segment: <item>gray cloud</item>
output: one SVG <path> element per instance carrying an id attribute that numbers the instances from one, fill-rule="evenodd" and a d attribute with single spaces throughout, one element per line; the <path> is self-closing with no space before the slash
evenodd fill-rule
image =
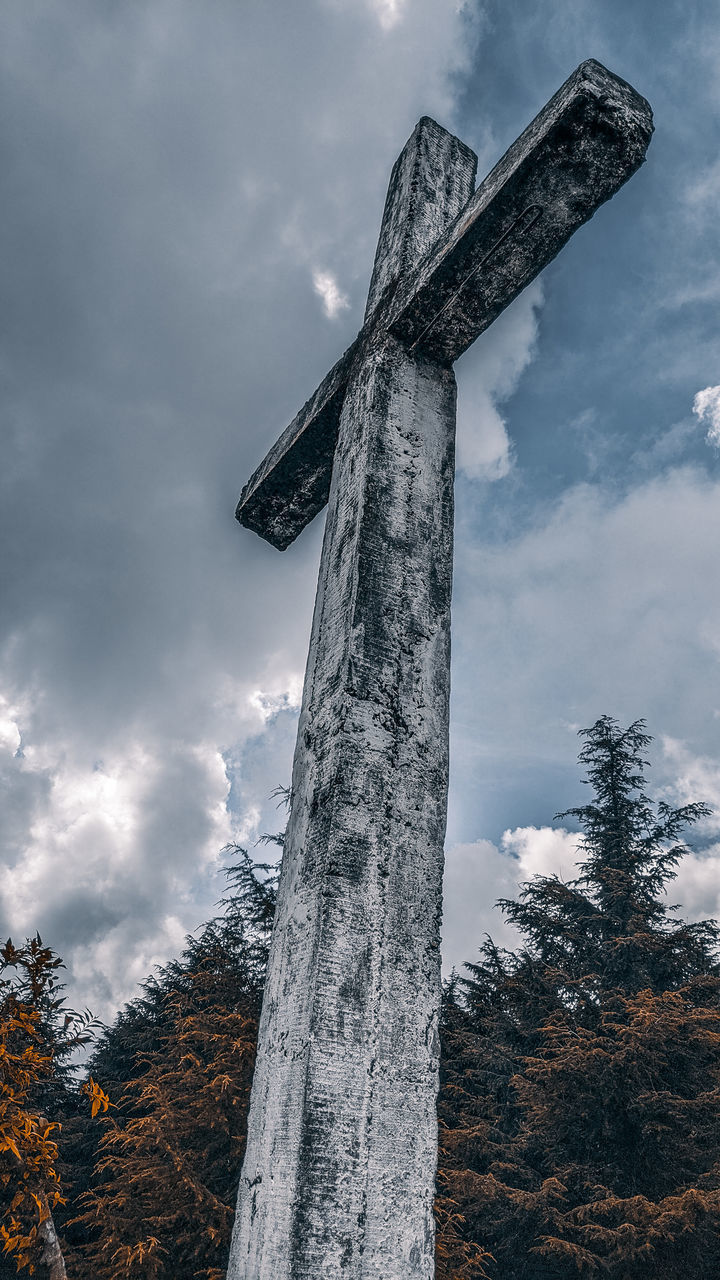
<path id="1" fill-rule="evenodd" d="M 720 487 L 697 468 L 677 468 L 639 484 L 622 497 L 598 485 L 581 485 L 568 490 L 561 501 L 544 509 L 523 534 L 479 547 L 460 537 L 457 564 L 455 635 L 456 664 L 461 671 L 478 673 L 477 698 L 459 697 L 455 704 L 456 762 L 453 824 L 459 835 L 477 818 L 477 777 L 485 794 L 485 831 L 496 832 L 505 825 L 508 790 L 521 787 L 528 759 L 541 765 L 535 784 L 545 794 L 543 819 L 574 802 L 574 732 L 606 711 L 625 721 L 645 716 L 652 731 L 686 739 L 697 753 L 717 750 L 718 662 L 720 655 L 720 601 L 713 587 L 715 550 L 720 534 Z"/>
<path id="2" fill-rule="evenodd" d="M 4 465 L 1 479 L 0 758 L 4 788 L 0 932 L 40 931 L 67 958 L 76 999 L 105 1015 L 210 912 L 221 890 L 219 848 L 279 825 L 270 790 L 288 779 L 322 529 L 321 519 L 283 556 L 233 524 L 232 512 L 240 485 L 359 327 L 390 164 L 421 113 L 461 132 L 489 166 L 581 57 L 598 55 L 657 102 L 659 128 L 647 167 L 461 362 L 451 843 L 467 850 L 449 860 L 447 958 L 469 946 L 474 905 L 461 905 L 463 877 L 484 904 L 516 867 L 502 832 L 540 828 L 578 793 L 574 730 L 602 712 L 648 716 L 651 730 L 684 743 L 693 760 L 716 753 L 717 610 L 711 591 L 717 533 L 716 454 L 684 427 L 697 391 L 717 383 L 717 331 L 708 307 L 717 270 L 716 153 L 706 123 L 717 93 L 718 16 L 698 10 L 696 47 L 645 3 L 519 5 L 449 5 L 443 0 L 211 0 L 152 0 L 134 7 L 27 0 L 4 15 L 2 50 L 4 340 L 2 349 Z M 657 779 L 668 786 L 674 762 L 668 755 Z"/>
<path id="3" fill-rule="evenodd" d="M 0 690 L 8 702 L 3 900 L 6 932 L 39 931 L 64 954 L 82 998 L 106 1013 L 211 910 L 221 890 L 218 850 L 231 836 L 253 838 L 278 821 L 267 794 L 286 777 L 312 607 L 321 521 L 286 558 L 237 528 L 232 517 L 239 486 L 359 325 L 389 164 L 419 115 L 430 110 L 450 125 L 455 102 L 450 77 L 466 68 L 472 49 L 472 23 L 436 0 L 394 6 L 369 0 L 195 5 L 183 0 L 109 9 L 80 1 L 60 9 L 44 0 L 31 0 L 5 17 L 3 49 L 4 245 L 6 462 L 0 520 L 3 547 Z M 329 312 L 313 286 L 318 274 L 331 277 L 349 305 Z M 22 733 L 24 756 L 13 756 L 16 733 Z"/>

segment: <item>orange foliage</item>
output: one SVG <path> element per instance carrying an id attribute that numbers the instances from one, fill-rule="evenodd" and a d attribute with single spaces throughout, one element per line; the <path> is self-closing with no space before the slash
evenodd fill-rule
<path id="1" fill-rule="evenodd" d="M 160 1048 L 143 1055 L 143 1073 L 129 1084 L 119 1103 L 118 1118 L 107 1116 L 92 1189 L 83 1195 L 84 1209 L 78 1220 L 87 1231 L 90 1241 L 73 1260 L 76 1280 L 124 1280 L 129 1277 L 156 1280 L 186 1275 L 201 1280 L 223 1280 L 237 1185 L 244 1149 L 247 1106 L 252 1077 L 257 1029 L 255 998 L 240 992 L 236 1009 L 225 1008 L 230 974 L 202 964 L 188 978 L 186 989 L 170 997 L 171 1022 L 162 1034 Z"/>

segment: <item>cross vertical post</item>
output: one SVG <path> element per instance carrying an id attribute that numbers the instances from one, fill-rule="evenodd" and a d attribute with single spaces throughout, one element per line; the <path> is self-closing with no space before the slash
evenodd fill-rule
<path id="1" fill-rule="evenodd" d="M 291 789 L 291 809 L 285 843 L 228 1280 L 430 1280 L 434 1272 L 433 1188 L 436 1163 L 441 891 L 447 793 L 455 406 L 454 360 L 642 163 L 652 130 L 650 107 L 632 88 L 593 61 L 575 71 L 474 193 L 475 157 L 467 147 L 428 118 L 421 120 L 392 171 L 363 329 L 298 415 L 243 490 L 237 516 L 282 550 L 329 500 Z"/>
<path id="2" fill-rule="evenodd" d="M 448 768 L 450 601 L 452 573 L 455 381 L 452 369 L 381 334 L 349 381 L 340 419 L 291 791 L 292 799 L 260 1036 L 263 1050 L 258 1062 L 230 1276 L 289 1277 L 393 1276 L 396 1280 L 433 1274 L 432 1194 L 437 1144 L 436 1114 L 440 980 L 439 932 Z M 476 156 L 429 118 L 420 122 L 396 164 L 391 180 L 369 296 L 368 311 L 399 284 L 405 261 L 416 262 L 467 203 L 474 187 Z"/>

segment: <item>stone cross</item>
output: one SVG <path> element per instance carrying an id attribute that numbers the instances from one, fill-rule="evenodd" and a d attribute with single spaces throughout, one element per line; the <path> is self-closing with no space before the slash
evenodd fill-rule
<path id="1" fill-rule="evenodd" d="M 650 105 L 629 86 L 592 60 L 576 70 L 474 192 L 476 157 L 470 149 L 427 117 L 421 119 L 392 171 L 362 330 L 242 490 L 237 519 L 282 550 L 329 501 L 291 789 L 291 799 L 228 1280 L 430 1280 L 434 1272 L 433 1186 L 436 1166 L 441 893 L 447 793 L 455 407 L 454 361 L 642 163 L 652 130 Z"/>

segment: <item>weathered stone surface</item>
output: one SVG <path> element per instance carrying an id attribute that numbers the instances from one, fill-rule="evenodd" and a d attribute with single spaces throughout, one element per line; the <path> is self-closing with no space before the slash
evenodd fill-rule
<path id="1" fill-rule="evenodd" d="M 324 505 L 329 489 L 333 445 L 347 381 L 375 333 L 387 331 L 436 359 L 454 361 L 560 250 L 575 230 L 624 184 L 643 161 L 653 128 L 650 106 L 633 88 L 594 61 L 580 65 L 502 158 L 440 240 L 428 242 L 425 260 L 416 236 L 402 233 L 398 197 L 421 190 L 425 198 L 416 201 L 417 223 L 431 233 L 446 216 L 431 215 L 430 182 L 418 181 L 413 166 L 418 152 L 407 151 L 418 133 L 417 129 L 394 169 L 383 225 L 387 238 L 407 265 L 411 248 L 417 255 L 415 273 L 399 286 L 383 241 L 378 248 L 366 323 L 361 333 L 264 460 L 243 491 L 236 513 L 238 520 L 283 550 Z M 448 223 L 462 203 L 463 184 L 468 182 L 472 160 L 463 145 L 425 117 L 419 137 L 428 150 L 437 131 L 448 140 L 432 157 L 435 187 L 441 157 L 457 155 L 462 180 L 443 190 Z"/>
<path id="2" fill-rule="evenodd" d="M 484 180 L 463 213 L 391 303 L 390 332 L 437 359 L 453 362 L 561 249 L 575 231 L 632 176 L 644 159 L 653 129 L 650 105 L 630 86 L 594 61 L 587 61 L 576 70 Z"/>
<path id="3" fill-rule="evenodd" d="M 430 120 L 422 120 L 392 173 L 364 328 L 244 489 L 237 518 L 283 548 L 330 497 L 293 774 L 291 814 L 286 839 L 228 1280 L 431 1280 L 433 1273 L 432 1197 L 436 1156 L 437 1029 L 440 991 L 439 930 L 448 766 L 449 627 L 451 595 L 455 386 L 451 362 L 641 162 L 651 129 L 647 103 L 596 63 L 586 63 L 573 75 L 469 201 L 474 169 L 471 154 Z"/>
<path id="4" fill-rule="evenodd" d="M 380 304 L 387 306 L 398 283 L 412 272 L 427 251 L 465 208 L 475 185 L 478 156 L 468 147 L 427 116 L 422 117 L 395 163 L 390 179 L 365 312 L 365 322 Z"/>
<path id="5" fill-rule="evenodd" d="M 448 769 L 449 636 L 452 567 L 455 383 L 451 369 L 405 348 L 380 330 L 370 330 L 351 359 L 350 380 L 340 420 L 292 783 L 292 804 L 285 848 L 228 1280 L 429 1280 L 433 1273 L 433 1191 L 437 1144 L 436 1115 L 440 981 L 439 933 Z M 442 178 L 460 154 L 449 134 L 429 121 L 416 130 L 392 179 L 381 238 L 427 251 L 438 224 L 471 194 L 475 166 L 462 151 L 462 175 Z M 391 259 L 379 252 L 376 278 L 395 283 Z M 438 208 L 430 218 L 425 205 L 434 186 Z"/>
<path id="6" fill-rule="evenodd" d="M 374 325 L 366 324 L 356 340 L 339 360 L 276 443 L 245 486 L 236 509 L 236 519 L 283 551 L 324 506 L 328 499 L 333 458 L 343 400 L 353 370 L 361 366 L 366 347 L 374 341 Z M 478 159 L 469 147 L 428 117 L 422 117 L 402 151 L 391 174 L 368 297 L 366 317 L 382 303 L 386 306 L 404 275 L 416 265 L 467 204 L 474 187 Z"/>
<path id="7" fill-rule="evenodd" d="M 330 487 L 331 472 L 341 412 L 351 368 L 360 345 L 359 337 L 344 354 L 296 416 L 243 489 L 236 511 L 236 519 L 280 550 L 285 550 L 301 531 L 327 503 Z"/>
<path id="8" fill-rule="evenodd" d="M 429 1280 L 433 1273 L 432 1195 L 436 1157 L 437 1028 L 440 991 L 439 931 L 448 762 L 449 633 L 451 593 L 455 387 L 452 372 L 388 339 L 372 351 L 348 391 L 341 419 L 292 785 L 292 801 L 253 1090 L 247 1152 L 242 1174 L 228 1280 Z"/>

